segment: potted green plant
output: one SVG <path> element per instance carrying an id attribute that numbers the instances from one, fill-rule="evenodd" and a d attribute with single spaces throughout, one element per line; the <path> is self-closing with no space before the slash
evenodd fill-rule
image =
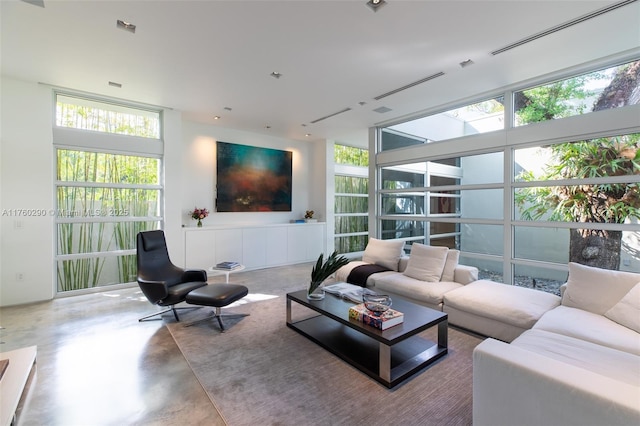
<path id="1" fill-rule="evenodd" d="M 322 283 L 339 269 L 343 266 L 349 263 L 348 259 L 342 256 L 339 256 L 335 250 L 331 255 L 327 257 L 326 261 L 323 262 L 324 258 L 323 254 L 320 255 L 316 263 L 312 269 L 311 275 L 311 279 L 308 291 L 307 298 L 310 300 L 322 300 L 324 297 L 324 290 L 322 287 Z"/>

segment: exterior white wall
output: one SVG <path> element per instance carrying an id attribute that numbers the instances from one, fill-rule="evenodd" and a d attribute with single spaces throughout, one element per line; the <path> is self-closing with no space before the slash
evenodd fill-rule
<path id="1" fill-rule="evenodd" d="M 464 121 L 448 115 L 442 114 L 437 114 L 392 126 L 389 128 L 413 135 L 419 136 L 433 141 L 437 141 L 450 139 L 465 136 L 465 123 Z"/>

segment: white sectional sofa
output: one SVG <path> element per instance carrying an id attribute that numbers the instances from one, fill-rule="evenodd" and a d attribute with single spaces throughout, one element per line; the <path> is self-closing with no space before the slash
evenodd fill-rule
<path id="1" fill-rule="evenodd" d="M 378 290 L 392 292 L 405 297 L 425 306 L 442 311 L 442 306 L 445 293 L 451 290 L 456 289 L 477 280 L 478 272 L 477 268 L 458 264 L 453 269 L 453 274 L 452 278 L 434 282 L 430 282 L 428 286 L 422 281 L 407 276 L 402 273 L 406 270 L 409 258 L 408 256 L 404 256 L 399 259 L 398 271 L 379 272 L 370 276 L 367 281 L 367 287 L 374 287 Z M 361 261 L 352 261 L 337 272 L 336 277 L 337 281 L 346 281 L 350 272 L 356 267 L 368 264 L 367 262 Z"/>
<path id="2" fill-rule="evenodd" d="M 549 293 L 523 287 L 502 284 L 487 280 L 479 280 L 468 284 L 461 288 L 444 294 L 443 311 L 447 313 L 451 324 L 488 336 L 507 342 L 511 342 L 525 331 L 531 329 L 542 316 L 550 310 L 560 305 L 560 297 Z"/>
<path id="3" fill-rule="evenodd" d="M 489 338 L 475 348 L 473 356 L 473 423 L 478 426 L 485 425 L 640 425 L 640 274 L 604 270 L 570 263 L 568 280 L 563 292 L 561 305 L 543 314 L 530 330 L 524 332 L 509 344 Z"/>
<path id="4" fill-rule="evenodd" d="M 362 265 L 377 264 L 391 270 L 373 274 L 368 277 L 366 285 L 379 291 L 395 293 L 430 308 L 447 312 L 449 316 L 449 323 L 481 334 L 509 342 L 526 330 L 530 329 L 544 313 L 560 304 L 560 297 L 535 290 L 498 283 L 486 280 L 478 280 L 478 268 L 459 264 L 459 251 L 441 247 L 433 247 L 420 244 L 413 244 L 410 257 L 402 255 L 404 242 L 391 240 L 378 240 L 371 238 L 361 261 L 353 261 L 339 270 L 336 275 L 337 281 L 347 281 L 352 270 Z"/>
<path id="5" fill-rule="evenodd" d="M 362 261 L 354 261 L 337 272 L 335 279 L 346 282 L 350 273 L 359 266 L 373 264 L 383 265 L 391 270 L 371 274 L 365 282 L 368 287 L 399 294 L 426 306 L 448 312 L 450 323 L 490 337 L 476 347 L 473 354 L 473 424 L 477 426 L 559 426 L 572 425 L 581 426 L 640 425 L 640 274 L 605 270 L 569 263 L 569 279 L 561 289 L 561 297 L 535 290 L 478 279 L 478 269 L 457 264 L 459 252 L 414 244 L 410 257 L 402 256 L 403 243 L 371 239 Z"/>
<path id="6" fill-rule="evenodd" d="M 380 291 L 388 291 L 403 296 L 432 309 L 442 310 L 442 305 L 445 293 L 462 287 L 478 279 L 478 268 L 458 264 L 459 256 L 459 251 L 449 249 L 445 247 L 433 247 L 414 243 L 411 252 L 411 256 L 404 255 L 404 241 L 394 240 L 381 240 L 370 238 L 361 261 L 353 261 L 336 272 L 337 281 L 349 281 L 349 276 L 353 270 L 364 265 L 369 265 L 373 264 L 388 268 L 388 271 L 376 273 L 368 277 L 366 281 L 366 287 L 374 287 Z"/>

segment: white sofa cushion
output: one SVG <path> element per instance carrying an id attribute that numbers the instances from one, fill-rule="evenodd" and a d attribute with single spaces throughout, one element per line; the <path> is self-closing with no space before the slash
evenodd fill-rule
<path id="1" fill-rule="evenodd" d="M 605 313 L 606 317 L 614 321 L 639 333 L 640 333 L 640 281 L 615 305 Z"/>
<path id="2" fill-rule="evenodd" d="M 446 261 L 443 269 L 442 274 L 440 281 L 455 281 L 454 276 L 456 268 L 458 264 L 460 252 L 454 249 L 449 249 L 447 252 Z"/>
<path id="3" fill-rule="evenodd" d="M 462 265 L 458 264 L 454 271 L 454 277 L 453 281 L 462 284 L 468 284 L 477 280 L 478 280 L 478 268 L 472 266 Z"/>
<path id="4" fill-rule="evenodd" d="M 554 359 L 600 374 L 631 385 L 640 385 L 640 357 L 629 353 L 583 340 L 539 329 L 533 329 L 526 331 L 514 340 L 511 344 Z"/>
<path id="5" fill-rule="evenodd" d="M 561 334 L 617 349 L 640 356 L 640 334 L 609 319 L 602 315 L 595 314 L 584 310 L 563 306 L 559 306 L 543 315 L 538 321 L 533 328 Z"/>
<path id="6" fill-rule="evenodd" d="M 418 280 L 430 282 L 439 282 L 441 278 L 449 249 L 446 247 L 431 246 L 418 243 L 412 244 L 411 252 L 407 267 L 403 273 L 407 276 Z"/>
<path id="7" fill-rule="evenodd" d="M 530 329 L 544 313 L 559 305 L 560 300 L 558 296 L 540 291 L 516 286 L 498 283 L 487 280 L 479 280 L 466 285 L 456 290 L 445 293 L 444 298 L 445 307 L 450 307 L 482 317 L 489 318 L 526 329 Z"/>
<path id="8" fill-rule="evenodd" d="M 426 282 L 412 278 L 400 273 L 396 273 L 383 276 L 376 277 L 375 284 L 376 290 L 387 291 L 393 293 L 423 302 L 439 309 L 439 305 L 442 303 L 444 294 L 452 290 L 462 287 L 462 284 L 451 282 Z"/>
<path id="9" fill-rule="evenodd" d="M 385 267 L 393 271 L 398 271 L 398 264 L 403 252 L 405 242 L 397 240 L 381 240 L 374 238 L 369 238 L 368 243 L 363 254 L 362 260 L 366 263 L 375 264 Z"/>
<path id="10" fill-rule="evenodd" d="M 624 297 L 640 279 L 640 274 L 627 272 L 602 269 L 569 262 L 569 274 L 566 288 L 563 295 L 562 302 L 564 306 L 582 309 L 596 314 L 603 315 Z"/>

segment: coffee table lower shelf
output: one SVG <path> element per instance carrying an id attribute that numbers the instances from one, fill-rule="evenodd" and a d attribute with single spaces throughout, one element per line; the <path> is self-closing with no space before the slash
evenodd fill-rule
<path id="1" fill-rule="evenodd" d="M 287 326 L 308 338 L 387 387 L 392 388 L 438 359 L 447 354 L 447 347 L 416 335 L 390 346 L 384 344 L 328 317 L 321 315 L 295 322 L 288 322 Z"/>

